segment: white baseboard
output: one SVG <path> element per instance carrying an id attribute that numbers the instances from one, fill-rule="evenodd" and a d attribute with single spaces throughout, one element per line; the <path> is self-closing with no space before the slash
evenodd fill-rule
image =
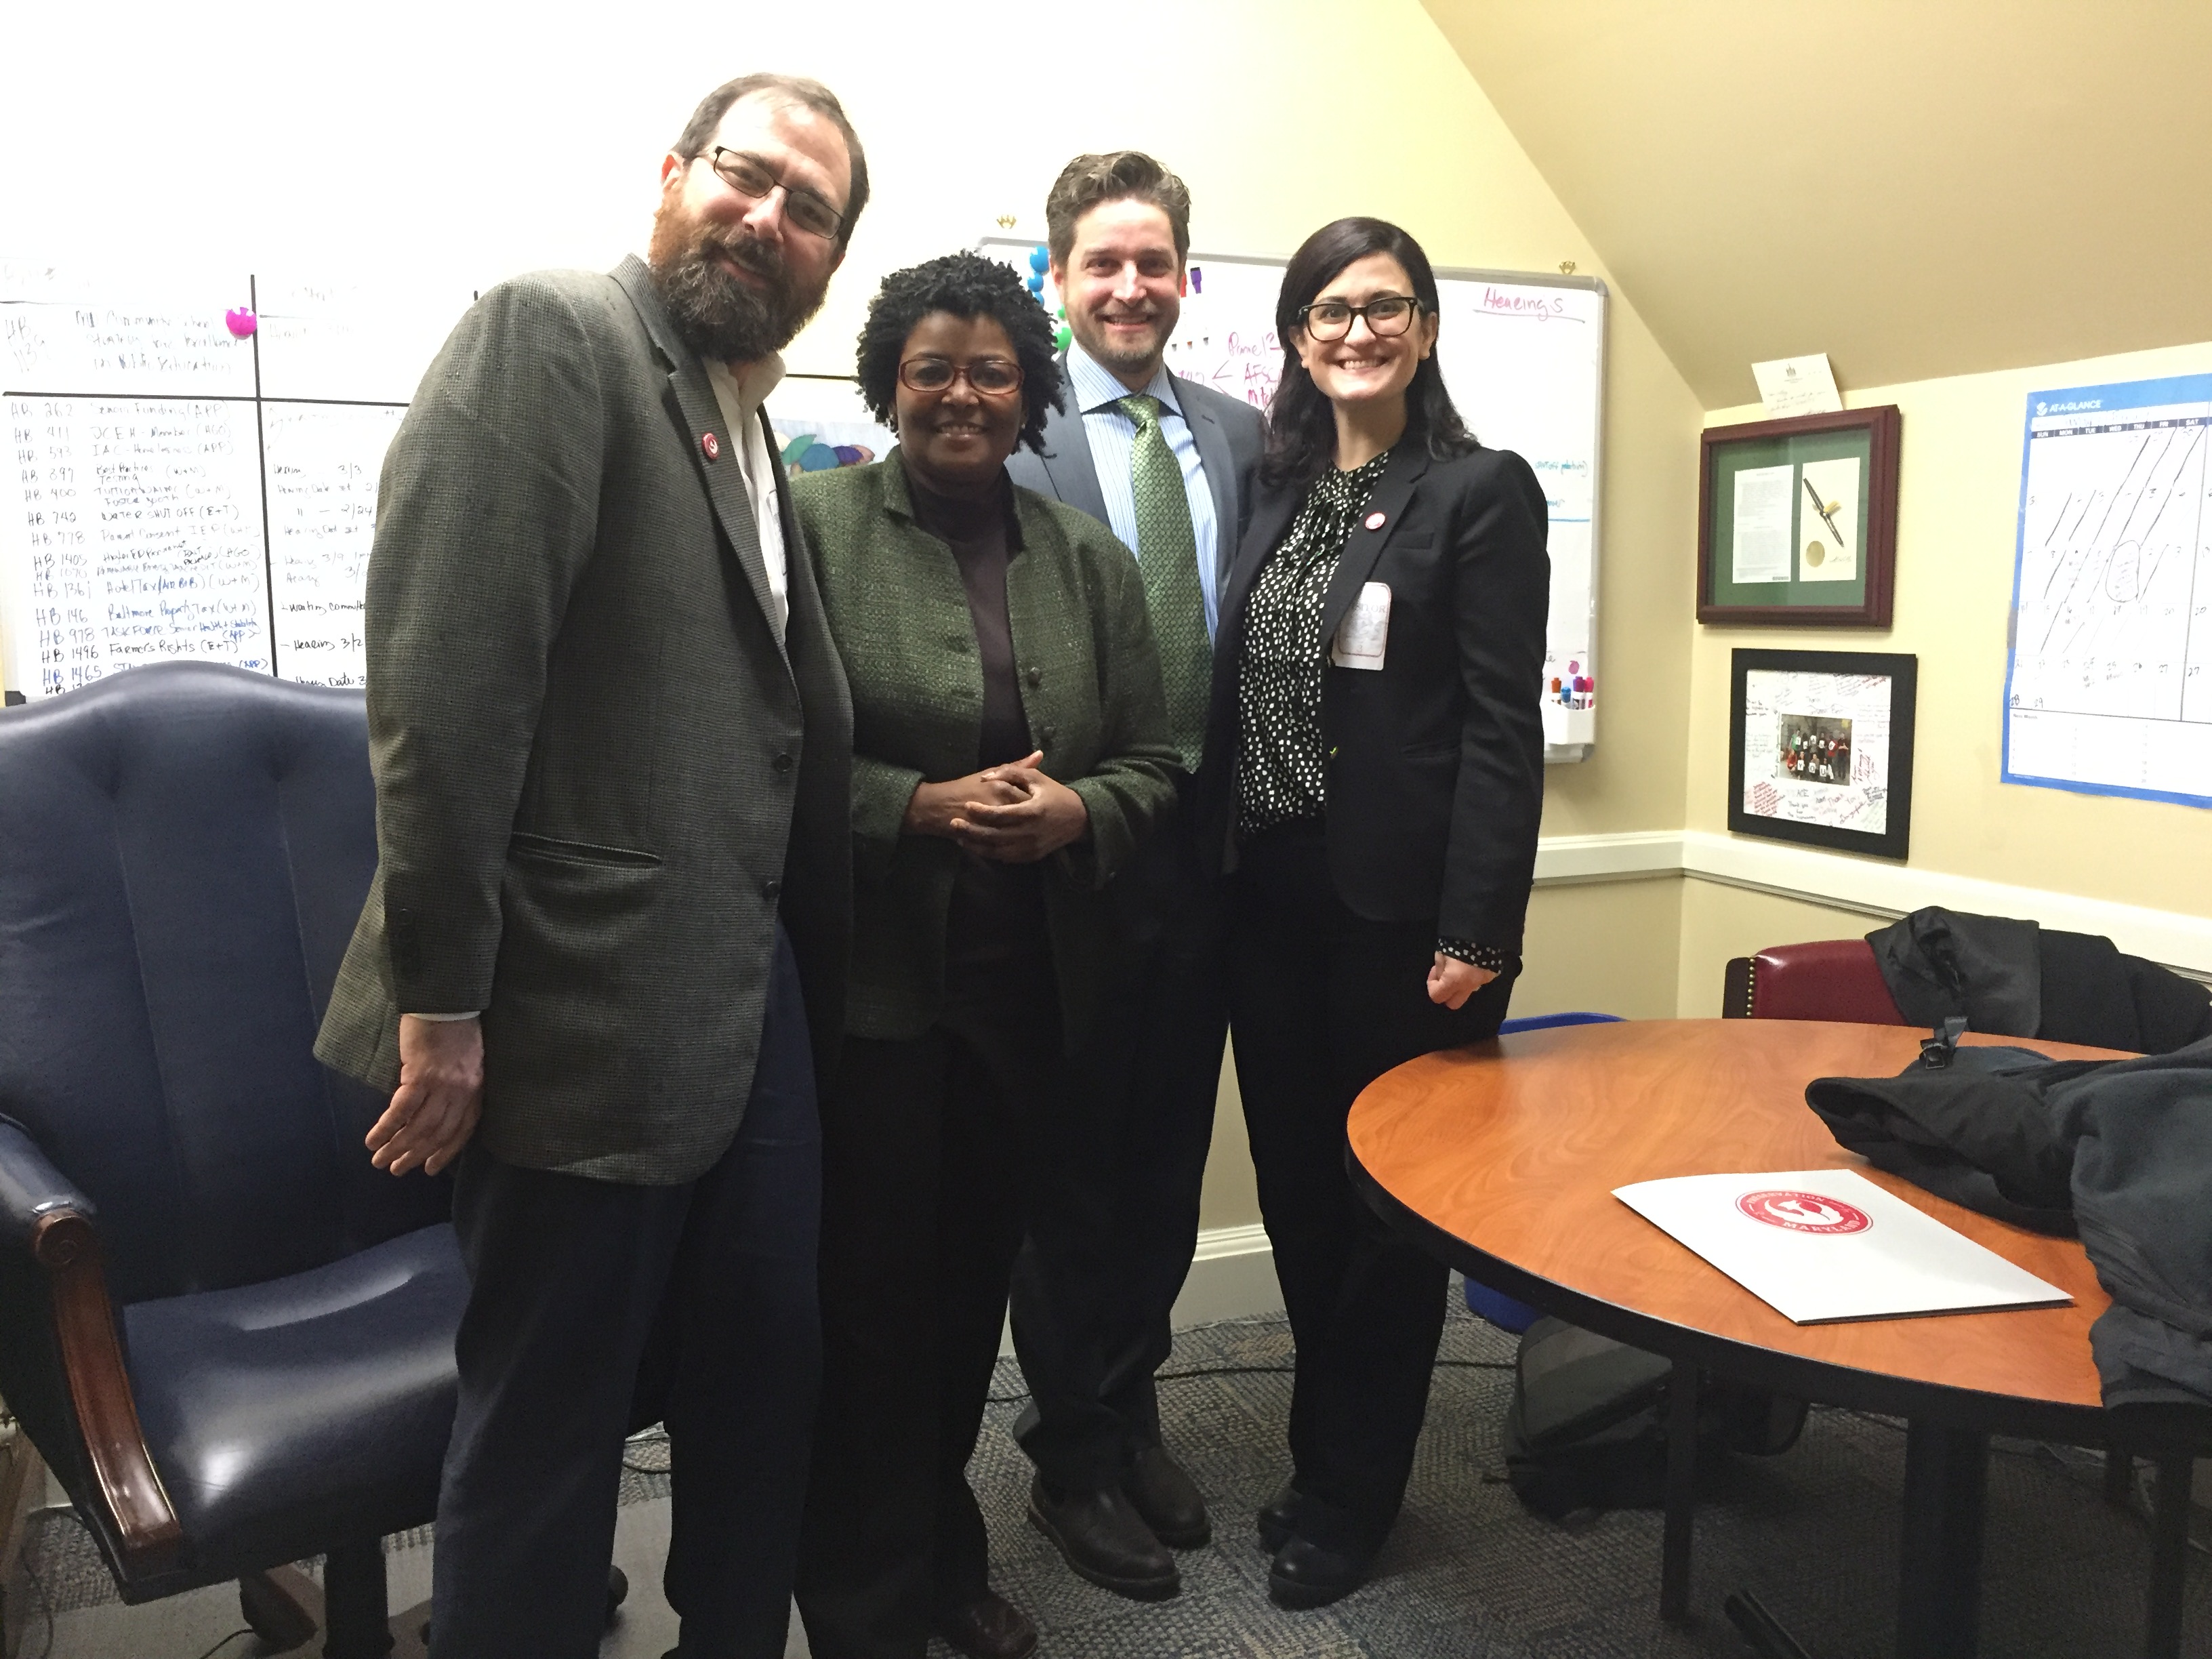
<path id="1" fill-rule="evenodd" d="M 1172 1311 L 1171 1322 L 1176 1329 L 1228 1319 L 1280 1314 L 1284 1299 L 1273 1268 L 1271 1247 L 1263 1225 L 1248 1225 L 1206 1230 L 1200 1232 L 1189 1274 Z"/>
<path id="2" fill-rule="evenodd" d="M 2121 949 L 2197 977 L 2212 976 L 2212 918 L 2096 899 L 1760 840 L 1705 831 L 1684 830 L 1546 838 L 1540 843 L 1536 869 L 1537 885 L 1643 878 L 1679 874 L 1839 908 L 1891 920 L 1928 905 L 2033 920 L 2052 928 L 2107 936 Z"/>

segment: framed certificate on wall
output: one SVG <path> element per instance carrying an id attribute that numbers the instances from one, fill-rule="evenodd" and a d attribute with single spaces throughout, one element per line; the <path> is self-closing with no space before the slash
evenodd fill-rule
<path id="1" fill-rule="evenodd" d="M 1893 581 L 1900 416 L 1893 405 L 1708 428 L 1701 438 L 1697 617 L 1701 623 L 1887 627 L 1890 621 Z"/>

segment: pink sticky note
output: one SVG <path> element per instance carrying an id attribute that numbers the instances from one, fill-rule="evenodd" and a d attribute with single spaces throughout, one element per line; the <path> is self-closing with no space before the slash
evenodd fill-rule
<path id="1" fill-rule="evenodd" d="M 258 318 L 251 308 L 239 307 L 226 311 L 225 321 L 228 330 L 235 338 L 245 339 L 254 334 L 258 328 Z"/>

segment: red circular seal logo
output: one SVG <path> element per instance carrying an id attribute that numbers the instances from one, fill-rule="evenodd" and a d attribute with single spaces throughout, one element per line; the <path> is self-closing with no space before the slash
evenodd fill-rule
<path id="1" fill-rule="evenodd" d="M 1870 1217 L 1856 1206 L 1840 1200 L 1809 1192 L 1782 1189 L 1768 1189 L 1745 1194 L 1737 1200 L 1738 1210 L 1753 1220 L 1791 1231 L 1820 1234 L 1849 1234 L 1864 1231 L 1871 1226 Z"/>

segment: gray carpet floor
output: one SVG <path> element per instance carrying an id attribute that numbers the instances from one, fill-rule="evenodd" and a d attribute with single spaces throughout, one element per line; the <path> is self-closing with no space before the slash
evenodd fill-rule
<path id="1" fill-rule="evenodd" d="M 1904 1436 L 1899 1424 L 1817 1408 L 1798 1447 L 1779 1458 L 1733 1460 L 1698 1512 L 1691 1628 L 1665 1626 L 1656 1613 L 1660 1524 L 1656 1513 L 1619 1511 L 1565 1528 L 1529 1516 L 1503 1482 L 1498 1431 L 1510 1385 L 1511 1339 L 1457 1311 L 1449 1326 L 1407 1507 L 1370 1584 L 1328 1609 L 1291 1614 L 1272 1607 L 1249 1516 L 1282 1479 L 1291 1342 L 1280 1320 L 1232 1322 L 1182 1334 L 1161 1390 L 1168 1437 L 1203 1487 L 1217 1518 L 1213 1544 L 1181 1557 L 1185 1589 L 1174 1601 L 1140 1607 L 1076 1580 L 1024 1517 L 1028 1467 L 1007 1436 L 1022 1383 L 1006 1361 L 971 1474 L 990 1518 L 998 1588 L 1030 1611 L 1044 1633 L 1039 1659 L 1564 1659 L 1572 1656 L 1744 1656 L 1747 1650 L 1720 1612 L 1728 1592 L 1751 1588 L 1819 1659 L 1856 1659 L 1892 1650 Z M 1996 1659 L 2118 1659 L 2139 1653 L 2149 1543 L 2142 1518 L 2103 1503 L 2094 1454 L 2002 1441 L 1991 1462 L 1982 1651 Z M 113 1601 L 112 1589 L 78 1527 L 50 1522 L 36 1533 L 31 1557 L 57 1613 Z M 2212 1659 L 2212 1560 L 2192 1552 L 2185 1653 Z M 623 1498 L 665 1510 L 665 1476 L 653 1473 L 657 1449 L 639 1446 Z M 106 1638 L 99 1650 L 140 1658 L 168 1650 Z M 632 1571 L 641 1620 L 658 1597 L 646 1574 Z M 395 1554 L 428 1555 L 420 1534 L 393 1540 Z"/>

